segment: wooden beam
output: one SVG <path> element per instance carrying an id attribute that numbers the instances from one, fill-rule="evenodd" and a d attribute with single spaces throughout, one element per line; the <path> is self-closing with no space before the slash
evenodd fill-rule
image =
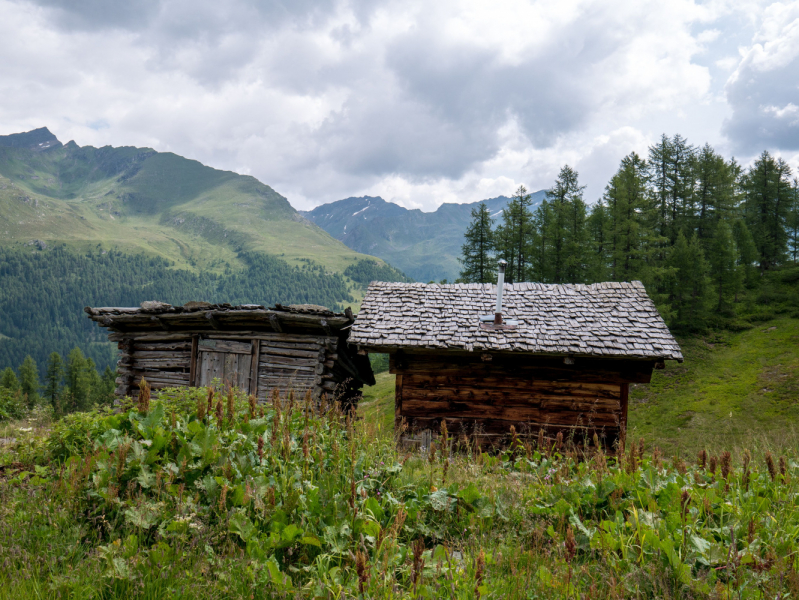
<path id="1" fill-rule="evenodd" d="M 403 375 L 397 375 L 395 385 L 395 422 L 394 424 L 395 434 L 399 433 L 402 421 L 402 393 Z"/>
<path id="2" fill-rule="evenodd" d="M 620 428 L 622 437 L 626 437 L 627 424 L 628 418 L 629 383 L 626 383 L 621 384 L 620 417 Z"/>
<path id="3" fill-rule="evenodd" d="M 260 351 L 261 341 L 253 339 L 252 344 L 253 349 L 252 352 L 251 370 L 250 377 L 250 394 L 257 396 L 258 390 L 258 380 L 260 357 Z"/>
<path id="4" fill-rule="evenodd" d="M 189 387 L 196 387 L 197 373 L 198 345 L 199 335 L 193 335 L 191 342 L 190 370 Z"/>

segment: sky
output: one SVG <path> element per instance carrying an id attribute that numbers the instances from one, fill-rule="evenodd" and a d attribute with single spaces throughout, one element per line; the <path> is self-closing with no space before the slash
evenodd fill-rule
<path id="1" fill-rule="evenodd" d="M 0 0 L 0 135 L 46 126 L 63 142 L 73 140 L 82 145 L 145 146 L 186 156 L 217 168 L 253 175 L 304 209 L 351 196 L 378 195 L 409 208 L 433 210 L 443 202 L 469 202 L 512 193 L 521 183 L 531 190 L 549 188 L 565 163 L 578 170 L 588 203 L 599 198 L 622 157 L 634 151 L 642 154 L 663 135 L 681 134 L 695 145 L 712 144 L 719 152 L 746 165 L 767 148 L 799 171 L 799 2 L 660 0 L 451 1 L 219 0 Z"/>

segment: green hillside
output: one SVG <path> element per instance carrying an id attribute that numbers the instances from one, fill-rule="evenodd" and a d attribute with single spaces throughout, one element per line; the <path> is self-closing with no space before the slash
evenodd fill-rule
<path id="1" fill-rule="evenodd" d="M 302 217 L 283 196 L 254 178 L 212 168 L 171 153 L 160 153 L 148 148 L 80 147 L 73 142 L 63 145 L 45 128 L 14 136 L 0 136 L 0 232 L 3 244 L 39 240 L 51 245 L 60 242 L 81 250 L 96 246 L 161 256 L 184 268 L 222 271 L 227 267 L 244 266 L 236 259 L 237 250 L 258 251 L 279 256 L 295 264 L 308 258 L 330 270 L 340 272 L 363 257 Z"/>
<path id="2" fill-rule="evenodd" d="M 356 309 L 371 278 L 406 280 L 404 276 L 379 259 L 356 253 L 299 214 L 284 197 L 252 177 L 217 170 L 171 153 L 161 153 L 145 148 L 81 147 L 73 142 L 63 145 L 46 129 L 0 137 L 0 315 L 0 369 L 19 366 L 26 355 L 32 355 L 42 371 L 49 352 L 65 354 L 77 345 L 101 367 L 115 363 L 114 348 L 105 341 L 105 334 L 86 320 L 82 310 L 86 305 L 136 305 L 145 300 L 157 299 L 176 304 L 191 300 L 239 303 L 314 303 L 340 310 L 349 305 Z"/>
<path id="3" fill-rule="evenodd" d="M 679 338 L 685 359 L 683 364 L 668 362 L 665 370 L 654 372 L 651 383 L 632 386 L 629 410 L 629 435 L 632 439 L 645 438 L 648 447 L 658 445 L 669 456 L 676 453 L 692 459 L 702 447 L 717 454 L 722 450 L 733 450 L 745 448 L 777 449 L 795 447 L 799 438 L 799 318 L 782 318 L 760 323 L 748 331 Z M 383 429 L 392 429 L 394 416 L 394 376 L 387 373 L 377 375 L 377 385 L 364 389 L 364 401 L 359 408 L 366 419 L 379 422 Z"/>

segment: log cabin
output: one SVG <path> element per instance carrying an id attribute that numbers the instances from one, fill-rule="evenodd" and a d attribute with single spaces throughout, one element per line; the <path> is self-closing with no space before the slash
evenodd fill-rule
<path id="1" fill-rule="evenodd" d="M 437 434 L 444 419 L 450 432 L 472 438 L 480 445 L 503 445 L 512 427 L 521 435 L 539 436 L 539 429 L 549 440 L 559 432 L 566 436 L 593 439 L 594 433 L 610 448 L 626 431 L 629 385 L 649 383 L 653 369 L 663 368 L 665 360 L 683 361 L 681 350 L 640 282 L 562 285 L 533 283 L 504 284 L 502 263 L 497 284 L 436 284 L 371 282 L 348 341 L 364 353 L 389 353 L 389 371 L 395 375 L 395 429 L 401 428 L 400 443 L 425 446 Z"/>
<path id="2" fill-rule="evenodd" d="M 324 392 L 347 407 L 356 401 L 361 386 L 375 384 L 369 359 L 348 346 L 347 339 L 354 318 L 349 308 L 343 313 L 335 313 L 320 305 L 277 305 L 272 308 L 252 304 L 238 305 L 191 302 L 179 307 L 153 300 L 131 308 L 84 308 L 89 318 L 110 330 L 109 340 L 118 343 L 119 354 L 116 396 L 138 397 L 138 385 L 143 376 L 152 388 L 210 386 L 215 378 L 224 386 L 236 387 L 262 401 L 276 388 L 282 393 L 290 389 L 304 394 L 309 389 L 318 401 Z"/>

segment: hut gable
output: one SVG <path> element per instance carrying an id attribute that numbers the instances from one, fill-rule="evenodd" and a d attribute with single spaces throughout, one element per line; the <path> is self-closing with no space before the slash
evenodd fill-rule
<path id="1" fill-rule="evenodd" d="M 505 284 L 503 295 L 503 316 L 518 323 L 508 328 L 492 328 L 480 323 L 480 316 L 493 313 L 497 286 L 493 284 L 460 284 L 446 285 L 373 282 L 369 287 L 349 342 L 377 351 L 437 349 L 447 350 L 518 352 L 541 355 L 561 355 L 670 360 L 683 361 L 680 349 L 641 283 L 555 284 L 526 283 Z"/>
<path id="2" fill-rule="evenodd" d="M 355 319 L 349 309 L 339 314 L 317 305 L 277 305 L 271 308 L 255 304 L 239 305 L 192 302 L 179 306 L 149 300 L 138 307 L 122 308 L 115 307 L 85 308 L 89 318 L 110 330 L 109 340 L 118 343 L 120 353 L 116 394 L 137 396 L 139 383 L 143 377 L 154 389 L 178 386 L 208 386 L 216 379 L 224 385 L 234 386 L 263 400 L 272 389 L 304 391 L 309 388 L 318 399 L 324 392 L 347 403 L 362 385 L 375 383 L 367 357 L 360 356 L 348 345 L 349 327 Z"/>

